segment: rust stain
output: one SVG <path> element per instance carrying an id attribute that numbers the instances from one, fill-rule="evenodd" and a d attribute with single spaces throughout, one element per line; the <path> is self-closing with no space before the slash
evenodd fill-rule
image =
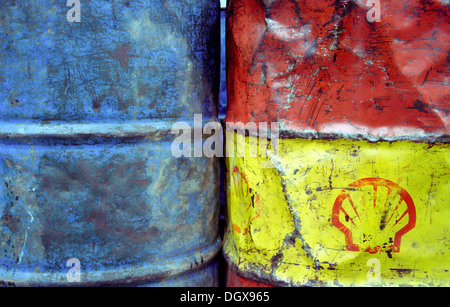
<path id="1" fill-rule="evenodd" d="M 130 55 L 130 43 L 125 43 L 120 46 L 114 51 L 110 53 L 111 57 L 119 61 L 120 65 L 125 68 L 129 68 L 129 59 L 132 57 L 140 57 L 136 55 Z"/>
<path id="2" fill-rule="evenodd" d="M 240 227 L 235 224 L 232 224 L 233 229 L 238 233 L 241 233 L 241 231 Z"/>

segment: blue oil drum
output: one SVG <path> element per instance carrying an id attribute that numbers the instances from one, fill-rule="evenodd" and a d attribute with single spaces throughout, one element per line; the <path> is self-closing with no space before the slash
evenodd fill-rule
<path id="1" fill-rule="evenodd" d="M 217 120 L 220 59 L 220 1 L 205 0 L 75 1 L 46 0 L 42 1 L 1 1 L 0 9 L 0 282 L 5 285 L 28 286 L 128 285 L 135 286 L 218 286 L 218 267 L 215 258 L 221 246 L 218 224 L 220 206 L 219 201 L 220 166 L 216 158 L 198 157 L 174 157 L 170 151 L 175 135 L 170 132 L 173 124 L 180 121 L 193 122 L 194 114 L 201 114 L 204 122 Z"/>

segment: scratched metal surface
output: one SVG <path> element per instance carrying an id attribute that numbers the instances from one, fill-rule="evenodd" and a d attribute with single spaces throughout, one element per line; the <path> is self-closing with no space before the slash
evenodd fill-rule
<path id="1" fill-rule="evenodd" d="M 218 229 L 219 200 L 219 167 L 215 159 L 203 158 L 176 159 L 172 156 L 170 147 L 174 138 L 170 131 L 172 124 L 180 120 L 192 122 L 194 113 L 202 113 L 204 121 L 215 120 L 217 116 L 219 57 L 219 1 L 82 1 L 80 23 L 66 21 L 66 1 L 3 1 L 0 5 L 0 156 L 0 280 L 18 285 L 191 285 L 210 286 L 217 285 L 217 266 L 212 260 L 220 248 Z M 81 263 L 81 284 L 68 283 L 66 261 L 77 257 Z"/>
<path id="2" fill-rule="evenodd" d="M 449 133 L 450 123 L 448 112 L 448 67 L 449 7 L 441 1 L 381 1 L 381 22 L 368 22 L 366 16 L 368 9 L 365 1 L 342 1 L 326 0 L 313 2 L 288 0 L 280 1 L 231 1 L 228 16 L 228 29 L 227 52 L 229 65 L 228 78 L 229 107 L 226 120 L 230 122 L 265 122 L 278 121 L 285 136 L 321 137 L 331 135 L 358 139 L 383 140 L 436 138 Z"/>
<path id="3" fill-rule="evenodd" d="M 447 231 L 448 227 L 450 189 L 449 130 L 449 92 L 448 45 L 450 13 L 448 1 L 397 1 L 381 0 L 381 22 L 369 22 L 367 1 L 283 1 L 231 0 L 227 17 L 228 97 L 227 122 L 260 123 L 278 122 L 280 126 L 279 153 L 239 158 L 239 147 L 227 149 L 227 187 L 228 221 L 224 244 L 224 253 L 230 268 L 228 285 L 257 285 L 261 283 L 280 286 L 427 286 L 448 285 L 450 280 Z M 258 136 L 235 131 L 233 137 L 237 143 L 258 144 Z M 378 279 L 369 277 L 369 263 L 375 260 L 380 262 Z"/>

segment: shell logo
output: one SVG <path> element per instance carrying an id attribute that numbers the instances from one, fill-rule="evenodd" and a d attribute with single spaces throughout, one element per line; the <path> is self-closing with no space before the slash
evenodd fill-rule
<path id="1" fill-rule="evenodd" d="M 352 183 L 346 188 L 342 190 L 335 200 L 332 211 L 332 223 L 345 235 L 346 249 L 349 251 L 362 251 L 372 253 L 387 252 L 389 256 L 391 252 L 400 252 L 401 240 L 403 236 L 414 228 L 416 223 L 416 211 L 414 203 L 408 192 L 397 184 L 391 181 L 380 178 L 364 178 Z"/>

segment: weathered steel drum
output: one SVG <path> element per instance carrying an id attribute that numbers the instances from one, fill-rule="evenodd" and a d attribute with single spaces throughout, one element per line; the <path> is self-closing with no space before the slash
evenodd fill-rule
<path id="1" fill-rule="evenodd" d="M 65 1 L 3 1 L 0 5 L 0 186 L 0 280 L 3 284 L 21 286 L 83 285 L 214 286 L 218 284 L 215 257 L 221 246 L 218 230 L 219 198 L 219 166 L 215 158 L 175 158 L 171 152 L 171 144 L 176 135 L 171 133 L 172 124 L 178 121 L 193 122 L 193 114 L 202 114 L 204 121 L 216 120 L 219 78 L 219 1 L 204 0 L 174 1 L 150 0 L 138 1 L 81 1 L 81 8 L 74 0 L 67 8 Z"/>
<path id="2" fill-rule="evenodd" d="M 448 227 L 450 190 L 449 111 L 449 6 L 443 1 L 331 1 L 283 1 L 231 0 L 229 4 L 227 24 L 228 87 L 227 140 L 228 221 L 224 245 L 224 252 L 229 268 L 227 285 L 232 286 L 270 285 L 281 286 L 390 286 L 401 285 L 450 286 L 448 243 Z M 266 130 L 273 121 L 280 128 L 268 132 L 269 141 L 265 141 Z M 248 146 L 257 144 L 256 156 L 252 157 Z M 237 130 L 239 121 L 247 125 L 247 130 Z M 261 129 L 251 128 L 251 122 Z"/>

